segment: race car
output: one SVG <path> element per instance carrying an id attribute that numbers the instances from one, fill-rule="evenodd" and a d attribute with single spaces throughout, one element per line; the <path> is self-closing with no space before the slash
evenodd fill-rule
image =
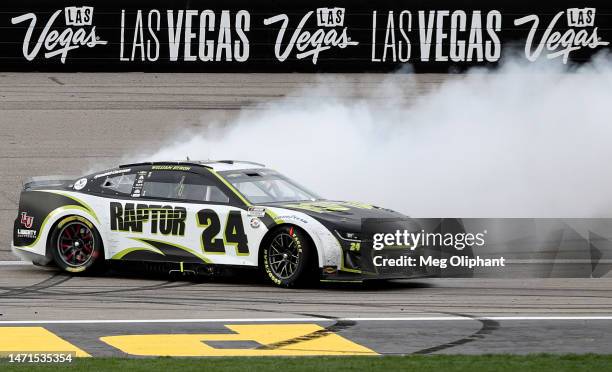
<path id="1" fill-rule="evenodd" d="M 168 271 L 210 273 L 220 267 L 258 267 L 272 283 L 286 288 L 317 280 L 363 280 L 365 275 L 361 263 L 361 223 L 364 218 L 395 219 L 406 221 L 406 217 L 391 210 L 360 203 L 325 200 L 283 175 L 258 163 L 245 161 L 221 160 L 216 161 L 152 162 L 128 164 L 75 179 L 58 177 L 34 178 L 25 182 L 20 197 L 18 216 L 15 220 L 12 249 L 21 258 L 39 265 L 55 265 L 69 273 L 84 273 L 96 270 L 106 263 L 123 262 L 162 264 Z M 419 274 L 402 272 L 401 278 Z"/>

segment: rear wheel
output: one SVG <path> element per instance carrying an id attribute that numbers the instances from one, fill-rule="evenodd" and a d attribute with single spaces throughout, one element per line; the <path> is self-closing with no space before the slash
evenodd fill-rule
<path id="1" fill-rule="evenodd" d="M 317 262 L 316 251 L 306 234 L 298 228 L 291 226 L 283 226 L 274 231 L 263 247 L 262 257 L 264 270 L 267 278 L 277 285 L 283 287 L 292 287 L 307 284 L 314 281 L 316 277 Z"/>
<path id="2" fill-rule="evenodd" d="M 97 231 L 92 223 L 83 217 L 75 216 L 71 216 L 63 219 L 56 225 L 50 240 L 50 247 L 54 260 L 58 267 L 66 271 L 74 273 L 90 272 L 103 261 L 103 253 L 101 240 Z"/>

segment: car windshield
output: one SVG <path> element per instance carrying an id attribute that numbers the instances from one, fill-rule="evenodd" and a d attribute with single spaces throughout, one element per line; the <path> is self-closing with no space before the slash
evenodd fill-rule
<path id="1" fill-rule="evenodd" d="M 219 172 L 228 181 L 245 197 L 252 203 L 292 202 L 303 201 L 313 201 L 321 198 L 317 195 L 307 190 L 288 178 L 274 171 L 266 169 L 251 169 L 253 170 L 230 171 Z"/>

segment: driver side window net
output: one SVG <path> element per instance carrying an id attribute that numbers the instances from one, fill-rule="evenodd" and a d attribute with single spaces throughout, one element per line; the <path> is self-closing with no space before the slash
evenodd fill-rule
<path id="1" fill-rule="evenodd" d="M 186 172 L 174 171 L 154 171 L 148 173 L 143 188 L 142 197 L 170 199 L 178 200 L 195 201 L 219 203 L 229 203 L 229 197 L 208 179 L 202 176 Z"/>

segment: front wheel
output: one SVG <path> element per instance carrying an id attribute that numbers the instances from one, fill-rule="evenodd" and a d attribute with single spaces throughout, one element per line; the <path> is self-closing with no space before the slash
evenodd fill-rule
<path id="1" fill-rule="evenodd" d="M 75 216 L 71 216 L 63 219 L 58 223 L 53 231 L 50 241 L 50 247 L 54 260 L 58 267 L 65 271 L 75 273 L 90 272 L 103 261 L 103 254 L 101 238 L 92 223 L 83 217 Z"/>
<path id="2" fill-rule="evenodd" d="M 315 280 L 318 267 L 317 261 L 316 250 L 304 232 L 293 226 L 284 226 L 278 228 L 270 237 L 262 248 L 263 268 L 267 278 L 277 285 L 283 287 L 293 287 L 306 284 Z"/>

